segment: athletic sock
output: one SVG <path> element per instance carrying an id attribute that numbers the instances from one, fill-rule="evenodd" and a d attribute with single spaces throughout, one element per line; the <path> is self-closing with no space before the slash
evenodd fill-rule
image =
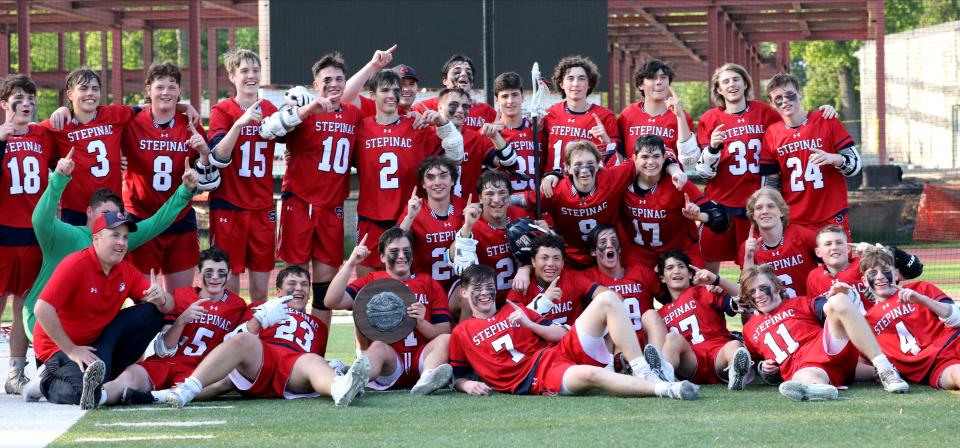
<path id="1" fill-rule="evenodd" d="M 656 382 L 654 385 L 654 391 L 656 396 L 659 397 L 669 396 L 669 389 L 672 383 L 662 382 Z"/>
<path id="2" fill-rule="evenodd" d="M 106 404 L 107 400 L 107 393 L 105 389 L 101 387 L 100 390 L 99 406 L 102 406 Z"/>
<path id="3" fill-rule="evenodd" d="M 11 357 L 9 361 L 9 365 L 12 370 L 20 370 L 20 371 L 24 370 L 26 363 L 26 357 Z"/>
<path id="4" fill-rule="evenodd" d="M 872 359 L 871 361 L 874 366 L 878 371 L 882 371 L 889 370 L 894 368 L 892 364 L 886 356 L 885 354 L 880 354 Z"/>
<path id="5" fill-rule="evenodd" d="M 650 370 L 649 364 L 648 364 L 643 356 L 639 357 L 629 361 L 629 365 L 634 372 L 641 372 Z"/>
<path id="6" fill-rule="evenodd" d="M 186 378 L 182 383 L 191 390 L 195 394 L 199 394 L 203 387 L 202 383 L 194 377 L 191 376 Z"/>

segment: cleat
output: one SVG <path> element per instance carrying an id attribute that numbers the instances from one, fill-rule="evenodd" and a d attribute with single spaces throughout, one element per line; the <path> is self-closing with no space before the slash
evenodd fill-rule
<path id="1" fill-rule="evenodd" d="M 838 400 L 838 391 L 836 387 L 828 384 L 811 384 L 794 381 L 787 381 L 780 384 L 779 389 L 780 393 L 790 399 L 796 401 L 817 401 Z"/>
<path id="2" fill-rule="evenodd" d="M 746 348 L 740 347 L 735 353 L 732 363 L 728 372 L 728 386 L 729 390 L 734 390 L 739 391 L 744 389 L 746 385 L 746 379 L 752 365 L 751 356 Z"/>
<path id="3" fill-rule="evenodd" d="M 442 364 L 436 368 L 425 371 L 415 385 L 411 390 L 411 395 L 428 395 L 448 385 L 452 379 L 452 367 L 448 364 Z"/>
<path id="4" fill-rule="evenodd" d="M 881 383 L 885 391 L 891 393 L 898 393 L 896 394 L 907 393 L 909 390 L 909 384 L 904 381 L 900 376 L 896 368 L 892 367 L 890 369 L 886 369 L 882 371 L 878 371 L 878 375 Z"/>
<path id="5" fill-rule="evenodd" d="M 42 394 L 41 385 L 42 377 L 46 370 L 46 365 L 41 365 L 32 379 L 23 387 L 22 391 L 23 397 L 26 402 L 38 402 L 43 395 Z"/>
<path id="6" fill-rule="evenodd" d="M 662 355 L 657 347 L 651 344 L 647 344 L 643 351 L 644 357 L 651 371 L 659 381 L 671 382 L 665 373 L 664 368 L 664 364 Z"/>
<path id="7" fill-rule="evenodd" d="M 365 385 L 369 380 L 369 375 L 371 367 L 369 360 L 365 355 L 360 355 L 345 375 L 341 376 L 335 378 L 331 387 L 331 395 L 337 407 L 347 407 L 352 401 L 363 389 Z"/>
<path id="8" fill-rule="evenodd" d="M 625 375 L 633 375 L 632 369 L 622 352 L 618 353 L 614 357 L 614 361 L 612 364 L 613 370 L 617 373 L 621 373 Z"/>
<path id="9" fill-rule="evenodd" d="M 4 388 L 7 395 L 17 395 L 21 394 L 24 387 L 30 380 L 25 375 L 23 369 L 15 369 L 11 368 L 6 382 Z"/>
<path id="10" fill-rule="evenodd" d="M 679 382 L 674 382 L 669 384 L 667 390 L 666 395 L 662 396 L 665 398 L 670 398 L 687 401 L 698 399 L 699 386 L 689 381 L 683 381 Z"/>
<path id="11" fill-rule="evenodd" d="M 105 374 L 105 364 L 102 360 L 98 360 L 87 366 L 83 376 L 83 382 L 80 400 L 80 408 L 84 410 L 95 409 L 99 404 L 99 396 L 101 392 L 101 388 Z"/>
<path id="12" fill-rule="evenodd" d="M 156 404 L 157 401 L 150 392 L 141 391 L 128 387 L 124 387 L 121 397 L 121 404 L 126 405 Z"/>
<path id="13" fill-rule="evenodd" d="M 180 409 L 184 408 L 187 404 L 193 400 L 197 394 L 184 383 L 178 383 L 175 388 L 169 389 L 165 400 L 168 406 Z"/>
<path id="14" fill-rule="evenodd" d="M 338 359 L 332 358 L 327 361 L 329 367 L 334 370 L 335 376 L 341 376 L 346 374 L 349 368 L 350 367 Z"/>

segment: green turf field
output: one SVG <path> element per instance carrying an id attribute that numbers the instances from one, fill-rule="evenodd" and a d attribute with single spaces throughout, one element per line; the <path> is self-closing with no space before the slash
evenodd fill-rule
<path id="1" fill-rule="evenodd" d="M 960 414 L 960 396 L 916 385 L 908 395 L 890 395 L 873 385 L 859 385 L 840 393 L 844 401 L 825 403 L 794 403 L 779 395 L 774 387 L 754 386 L 741 393 L 730 393 L 724 386 L 703 386 L 699 402 L 689 402 L 661 399 L 618 398 L 601 395 L 581 397 L 517 397 L 505 395 L 473 397 L 451 392 L 416 399 L 404 392 L 370 393 L 347 409 L 336 409 L 329 399 L 247 401 L 234 398 L 190 405 L 194 409 L 120 412 L 110 409 L 92 410 L 51 446 L 243 446 L 356 446 L 360 447 L 443 446 L 796 446 L 943 446 L 954 443 Z M 334 325 L 330 340 L 330 355 L 348 361 L 353 358 L 351 325 Z M 203 425 L 190 427 L 144 426 L 173 422 Z M 192 437 L 161 440 L 121 440 L 117 438 Z"/>

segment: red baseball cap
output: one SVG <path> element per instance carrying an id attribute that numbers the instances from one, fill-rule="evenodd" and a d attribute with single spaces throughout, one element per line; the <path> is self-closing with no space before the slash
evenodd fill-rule
<path id="1" fill-rule="evenodd" d="M 127 225 L 130 232 L 133 232 L 137 230 L 137 226 L 125 212 L 121 211 L 117 211 L 115 212 L 107 212 L 96 219 L 92 228 L 92 233 L 97 233 L 102 230 L 107 229 L 112 229 L 125 224 Z"/>

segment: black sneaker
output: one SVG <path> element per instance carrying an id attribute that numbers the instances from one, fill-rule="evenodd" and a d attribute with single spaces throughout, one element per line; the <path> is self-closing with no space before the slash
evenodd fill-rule
<path id="1" fill-rule="evenodd" d="M 139 391 L 129 387 L 125 387 L 122 392 L 121 399 L 121 404 L 126 405 L 132 405 L 155 404 L 157 401 L 150 392 Z"/>

